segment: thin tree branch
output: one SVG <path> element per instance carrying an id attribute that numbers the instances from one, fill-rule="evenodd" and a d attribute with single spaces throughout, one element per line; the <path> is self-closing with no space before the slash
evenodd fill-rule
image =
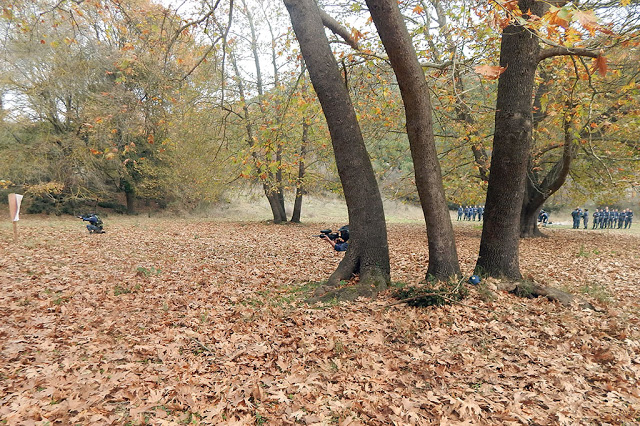
<path id="1" fill-rule="evenodd" d="M 324 26 L 331 30 L 335 34 L 340 37 L 348 44 L 354 49 L 359 50 L 358 42 L 354 39 L 349 31 L 337 21 L 321 9 L 320 10 L 320 15 Z"/>
<path id="2" fill-rule="evenodd" d="M 571 48 L 560 46 L 555 47 L 547 48 L 540 51 L 538 57 L 538 62 L 552 57 L 559 56 L 584 56 L 594 58 L 600 57 L 600 52 L 598 51 L 586 48 Z"/>

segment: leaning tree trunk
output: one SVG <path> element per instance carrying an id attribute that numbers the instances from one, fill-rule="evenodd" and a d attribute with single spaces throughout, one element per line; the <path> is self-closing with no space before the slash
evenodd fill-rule
<path id="1" fill-rule="evenodd" d="M 479 255 L 476 265 L 476 272 L 493 276 L 503 276 L 515 279 L 521 279 L 519 260 L 520 217 L 525 186 L 526 173 L 532 138 L 532 97 L 539 50 L 539 41 L 537 35 L 527 28 L 514 21 L 503 30 L 500 55 L 500 65 L 506 68 L 499 79 L 495 119 L 495 128 L 492 157 Z M 519 0 L 519 8 L 526 14 L 529 10 L 541 17 L 542 3 L 529 0 Z"/>
<path id="2" fill-rule="evenodd" d="M 305 117 L 302 126 L 302 137 L 300 149 L 300 154 L 298 168 L 298 175 L 296 183 L 296 190 L 293 210 L 291 222 L 300 223 L 301 217 L 302 200 L 305 192 L 304 185 L 306 151 L 307 151 L 309 128 L 310 126 Z"/>
<path id="3" fill-rule="evenodd" d="M 260 160 L 256 151 L 254 148 L 255 144 L 253 126 L 243 83 L 235 56 L 230 53 L 230 60 L 237 77 L 237 88 L 243 107 L 243 118 L 245 122 L 246 140 L 251 152 L 251 156 L 255 170 L 256 176 L 262 173 L 259 165 Z M 283 200 L 281 203 L 281 198 L 277 190 L 272 187 L 274 181 L 272 172 L 268 170 L 266 182 L 263 181 L 263 190 L 270 206 L 273 218 L 273 223 L 279 224 L 287 221 Z M 261 79 L 259 86 L 260 95 L 262 92 Z"/>
<path id="4" fill-rule="evenodd" d="M 432 122 L 432 109 L 426 80 L 396 0 L 366 0 L 367 5 L 389 58 L 398 82 L 405 109 L 407 131 L 414 168 L 417 188 L 426 224 L 428 240 L 429 256 L 427 275 L 444 281 L 461 274 L 450 215 L 447 206 L 441 172 L 436 150 Z"/>
<path id="5" fill-rule="evenodd" d="M 339 176 L 342 184 L 349 217 L 350 233 L 349 247 L 338 267 L 329 279 L 328 286 L 336 286 L 342 280 L 351 278 L 354 273 L 359 273 L 360 281 L 359 289 L 368 289 L 369 295 L 386 287 L 390 279 L 390 267 L 386 226 L 382 200 L 353 106 L 348 91 L 343 82 L 326 36 L 318 7 L 314 0 L 284 0 L 313 85 L 324 112 L 330 133 Z"/>

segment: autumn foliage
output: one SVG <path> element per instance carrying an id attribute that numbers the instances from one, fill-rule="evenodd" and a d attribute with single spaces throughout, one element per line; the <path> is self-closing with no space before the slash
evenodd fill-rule
<path id="1" fill-rule="evenodd" d="M 88 235 L 80 222 L 68 220 L 20 221 L 20 243 L 14 243 L 8 222 L 0 223 L 0 312 L 0 420 L 9 424 L 337 424 L 344 425 L 367 424 L 634 424 L 640 417 L 640 363 L 638 235 L 614 231 L 549 230 L 553 238 L 522 241 L 520 252 L 523 275 L 529 280 L 567 290 L 595 305 L 595 311 L 563 306 L 544 299 L 526 299 L 494 290 L 498 280 L 484 280 L 479 287 L 469 287 L 469 297 L 454 305 L 413 309 L 384 294 L 375 301 L 309 306 L 302 301 L 339 261 L 342 255 L 329 250 L 327 244 L 312 236 L 324 224 L 278 227 L 255 223 L 217 223 L 208 221 L 115 219 L 106 221 L 106 235 Z M 389 225 L 392 281 L 415 285 L 424 275 L 426 248 L 423 224 Z M 481 232 L 470 225 L 455 227 L 463 273 L 472 273 Z"/>

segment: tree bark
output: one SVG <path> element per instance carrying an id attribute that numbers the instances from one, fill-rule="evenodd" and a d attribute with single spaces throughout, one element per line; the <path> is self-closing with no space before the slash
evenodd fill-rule
<path id="1" fill-rule="evenodd" d="M 284 0 L 295 33 L 313 85 L 323 110 L 330 133 L 339 176 L 342 184 L 349 217 L 350 231 L 349 247 L 339 265 L 328 281 L 328 286 L 337 286 L 341 280 L 350 279 L 354 273 L 359 273 L 360 283 L 359 288 L 368 290 L 370 295 L 386 287 L 390 279 L 390 268 L 387 236 L 384 212 L 382 200 L 353 106 L 347 89 L 344 84 L 324 30 L 319 8 L 313 0 Z"/>
<path id="2" fill-rule="evenodd" d="M 543 197 L 539 196 L 538 189 L 534 187 L 533 183 L 527 180 L 522 209 L 520 217 L 520 237 L 523 238 L 540 237 L 545 236 L 538 227 L 538 216 L 542 206 L 547 197 Z"/>
<path id="3" fill-rule="evenodd" d="M 427 280 L 430 276 L 442 280 L 446 280 L 461 275 L 452 225 L 446 201 L 440 166 L 437 156 L 432 123 L 432 108 L 426 80 L 396 0 L 367 0 L 366 2 L 396 76 L 405 108 L 407 131 L 414 168 L 417 188 L 421 203 L 427 230 L 429 253 Z"/>
<path id="4" fill-rule="evenodd" d="M 271 188 L 267 184 L 263 184 L 263 189 L 266 197 L 268 201 L 272 212 L 273 218 L 273 223 L 279 224 L 287 221 L 286 214 L 284 208 L 281 203 L 281 199 L 277 191 Z"/>
<path id="5" fill-rule="evenodd" d="M 135 199 L 135 191 L 132 183 L 127 180 L 122 180 L 120 185 L 125 194 L 126 205 L 127 213 L 128 215 L 132 215 L 136 214 Z"/>
<path id="6" fill-rule="evenodd" d="M 533 31 L 514 21 L 503 30 L 500 55 L 500 65 L 506 68 L 499 78 L 495 120 L 495 129 L 490 173 L 485 208 L 484 221 L 479 254 L 475 269 L 476 273 L 515 279 L 521 279 L 519 260 L 520 219 L 524 196 L 526 173 L 532 138 L 532 108 L 534 80 L 538 62 L 539 40 Z M 529 10 L 540 17 L 543 9 L 542 3 L 530 0 L 519 0 L 519 7 L 526 14 Z"/>
<path id="7" fill-rule="evenodd" d="M 302 137 L 300 149 L 299 165 L 298 170 L 298 175 L 296 183 L 296 191 L 291 222 L 300 223 L 301 219 L 302 198 L 305 192 L 304 186 L 305 168 L 305 162 L 307 146 L 308 142 L 309 124 L 305 118 L 302 125 Z"/>

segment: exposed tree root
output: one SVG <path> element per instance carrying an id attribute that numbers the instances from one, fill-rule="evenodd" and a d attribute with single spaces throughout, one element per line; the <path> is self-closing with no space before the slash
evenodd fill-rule
<path id="1" fill-rule="evenodd" d="M 558 302 L 564 306 L 569 307 L 575 304 L 579 307 L 585 309 L 590 309 L 596 311 L 595 307 L 585 300 L 553 287 L 547 287 L 528 281 L 516 283 L 514 282 L 504 284 L 510 284 L 501 289 L 509 291 L 521 297 L 533 298 L 542 296 L 552 301 Z"/>

